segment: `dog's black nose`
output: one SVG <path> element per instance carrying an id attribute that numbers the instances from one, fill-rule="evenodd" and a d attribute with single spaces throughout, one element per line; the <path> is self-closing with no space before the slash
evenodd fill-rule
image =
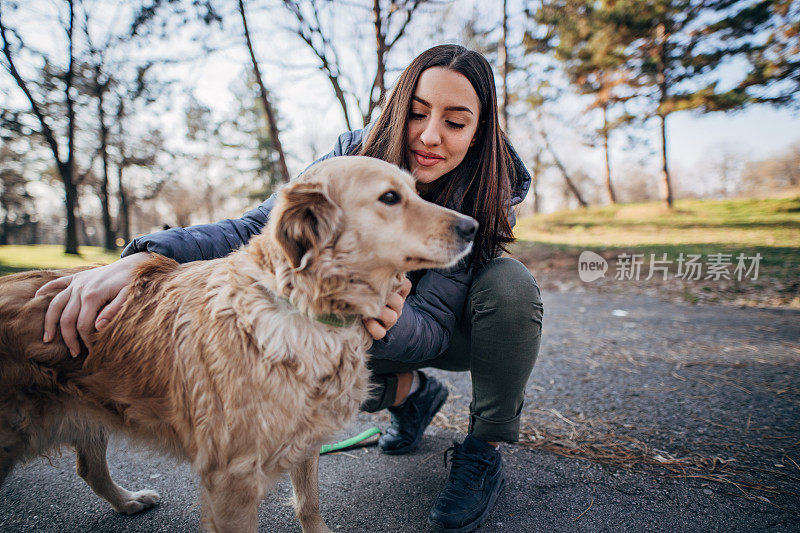
<path id="1" fill-rule="evenodd" d="M 471 241 L 474 239 L 478 226 L 478 222 L 473 219 L 468 217 L 465 217 L 460 219 L 455 228 L 458 235 L 465 241 Z"/>

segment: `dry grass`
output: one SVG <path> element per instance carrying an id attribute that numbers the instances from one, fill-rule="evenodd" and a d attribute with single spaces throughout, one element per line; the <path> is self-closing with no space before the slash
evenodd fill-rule
<path id="1" fill-rule="evenodd" d="M 800 264 L 800 248 L 773 247 L 750 250 L 727 246 L 649 246 L 610 248 L 599 248 L 557 245 L 520 241 L 511 248 L 511 255 L 522 262 L 532 271 L 542 291 L 571 292 L 594 292 L 608 294 L 641 294 L 676 303 L 707 304 L 749 307 L 781 307 L 800 308 L 800 282 L 796 274 Z M 760 253 L 765 259 L 760 266 L 758 278 L 745 277 L 741 280 L 731 279 L 682 279 L 675 276 L 676 264 L 671 265 L 669 279 L 662 279 L 657 275 L 647 281 L 650 254 L 654 253 L 658 259 L 665 252 L 670 260 L 674 260 L 682 253 L 707 255 L 713 253 L 731 253 L 735 256 L 737 252 Z M 588 249 L 597 253 L 609 262 L 609 270 L 604 277 L 585 284 L 578 276 L 578 258 L 581 252 Z M 615 266 L 621 254 L 644 254 L 645 260 L 640 279 L 628 280 L 615 279 Z"/>

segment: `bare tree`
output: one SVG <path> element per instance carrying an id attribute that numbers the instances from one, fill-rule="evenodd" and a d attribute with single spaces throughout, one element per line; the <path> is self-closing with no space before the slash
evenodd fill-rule
<path id="1" fill-rule="evenodd" d="M 280 138 L 276 114 L 270 102 L 269 93 L 264 83 L 254 51 L 248 27 L 245 9 L 243 0 L 239 0 L 238 3 L 247 48 L 252 62 L 254 77 L 259 89 L 260 98 L 266 115 L 274 149 L 278 156 L 279 162 L 279 168 L 285 182 L 289 181 L 290 177 L 285 157 Z"/>
<path id="2" fill-rule="evenodd" d="M 24 46 L 18 34 L 12 28 L 7 28 L 3 20 L 3 7 L 0 3 L 0 39 L 2 39 L 3 55 L 5 59 L 4 65 L 26 97 L 31 111 L 39 125 L 38 133 L 42 135 L 51 151 L 61 180 L 64 186 L 65 202 L 67 225 L 66 224 L 65 253 L 78 255 L 78 238 L 75 212 L 78 200 L 78 184 L 76 179 L 75 146 L 76 135 L 75 102 L 73 91 L 75 76 L 75 6 L 73 0 L 67 0 L 68 16 L 64 24 L 64 28 L 67 38 L 67 65 L 61 76 L 63 101 L 66 109 L 66 123 L 65 127 L 66 151 L 56 135 L 51 124 L 53 117 L 47 116 L 44 103 L 38 100 L 31 91 L 29 81 L 23 78 L 16 65 L 15 54 Z M 14 34 L 19 44 L 14 48 L 9 40 L 9 34 Z"/>
<path id="3" fill-rule="evenodd" d="M 508 135 L 508 107 L 509 103 L 508 82 L 509 65 L 507 43 L 508 26 L 507 5 L 507 0 L 503 0 L 502 5 L 502 14 L 501 33 L 497 48 L 498 52 L 498 65 L 500 70 L 501 82 L 501 96 L 499 104 L 500 116 L 500 126 Z"/>
<path id="4" fill-rule="evenodd" d="M 159 195 L 166 183 L 172 179 L 172 174 L 168 170 L 160 169 L 159 177 L 156 181 L 134 189 L 129 186 L 126 174 L 128 170 L 134 167 L 148 168 L 156 165 L 159 153 L 164 152 L 163 139 L 159 131 L 149 131 L 145 139 L 134 139 L 132 135 L 125 130 L 130 115 L 127 110 L 127 106 L 133 104 L 137 98 L 134 94 L 127 97 L 118 94 L 114 121 L 115 129 L 112 143 L 116 151 L 116 175 L 118 202 L 117 223 L 117 232 L 122 238 L 124 242 L 131 242 L 132 226 L 131 214 L 138 203 L 153 199 Z"/>
<path id="5" fill-rule="evenodd" d="M 587 207 L 588 204 L 576 186 L 575 181 L 570 174 L 553 148 L 548 135 L 542 125 L 541 115 L 537 110 L 537 124 L 538 132 L 542 139 L 547 150 L 555 165 L 561 173 L 567 188 L 578 202 L 581 207 Z"/>
<path id="6" fill-rule="evenodd" d="M 24 154 L 19 150 L 29 147 L 13 147 L 12 143 L 3 141 L 0 145 L 0 212 L 2 212 L 2 221 L 0 221 L 0 245 L 11 244 L 13 236 L 28 228 L 34 230 L 33 240 L 35 240 L 35 208 L 33 198 L 27 189 L 28 181 L 26 174 Z"/>
<path id="7" fill-rule="evenodd" d="M 366 113 L 362 112 L 362 120 L 365 126 L 370 120 L 374 110 L 382 104 L 385 98 L 386 88 L 385 80 L 386 70 L 386 57 L 397 42 L 404 34 L 414 14 L 419 6 L 425 0 L 408 0 L 399 2 L 394 0 L 387 7 L 383 6 L 380 0 L 373 0 L 372 12 L 373 16 L 373 23 L 376 40 L 376 74 L 369 92 Z M 390 36 L 390 26 L 394 17 L 398 15 L 402 16 L 399 28 Z"/>
<path id="8" fill-rule="evenodd" d="M 796 191 L 800 190 L 800 143 L 795 142 L 780 153 L 772 157 L 763 160 L 747 163 L 744 167 L 739 188 L 742 193 L 750 195 L 773 195 L 780 192 L 792 190 Z"/>
<path id="9" fill-rule="evenodd" d="M 320 0 L 284 0 L 283 5 L 295 17 L 297 24 L 293 31 L 303 40 L 319 60 L 319 69 L 327 76 L 342 110 L 347 128 L 353 129 L 347 100 L 348 96 L 357 102 L 363 126 L 369 123 L 373 113 L 381 104 L 385 98 L 386 88 L 387 57 L 397 42 L 403 37 L 417 10 L 427 0 L 373 0 L 370 8 L 375 37 L 375 74 L 365 102 L 357 90 L 347 90 L 343 83 L 346 79 L 336 46 L 331 37 L 329 29 L 324 27 L 321 21 Z"/>
<path id="10" fill-rule="evenodd" d="M 110 37 L 100 48 L 93 45 L 89 27 L 90 23 L 89 12 L 83 7 L 83 29 L 88 47 L 91 60 L 90 70 L 91 74 L 90 91 L 95 100 L 97 112 L 98 136 L 98 150 L 101 161 L 101 172 L 98 180 L 99 184 L 98 194 L 101 205 L 101 216 L 104 234 L 103 245 L 106 250 L 112 251 L 116 250 L 116 233 L 110 212 L 109 191 L 109 127 L 106 115 L 106 96 L 113 80 L 109 73 L 110 69 L 107 65 L 107 52 L 113 41 Z"/>
<path id="11" fill-rule="evenodd" d="M 327 76 L 342 110 L 348 131 L 352 129 L 349 115 L 348 104 L 341 83 L 342 73 L 340 69 L 340 62 L 335 48 L 323 28 L 320 20 L 318 6 L 315 0 L 307 0 L 311 10 L 311 21 L 304 15 L 301 6 L 302 2 L 288 0 L 284 0 L 284 6 L 294 15 L 298 22 L 295 31 L 314 53 L 320 61 L 319 69 Z"/>

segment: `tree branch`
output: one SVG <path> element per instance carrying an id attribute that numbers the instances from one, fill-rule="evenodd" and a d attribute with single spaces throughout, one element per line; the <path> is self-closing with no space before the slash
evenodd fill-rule
<path id="1" fill-rule="evenodd" d="M 58 142 L 52 130 L 48 124 L 41 110 L 40 104 L 36 101 L 28 87 L 26 82 L 19 73 L 14 62 L 10 44 L 6 35 L 7 30 L 2 20 L 2 7 L 0 4 L 0 38 L 2 38 L 3 50 L 7 63 L 6 67 L 19 87 L 23 92 L 30 103 L 32 111 L 37 118 L 41 126 L 40 134 L 44 137 L 50 148 L 57 162 L 61 165 L 60 150 Z"/>
<path id="2" fill-rule="evenodd" d="M 245 11 L 243 0 L 239 0 L 238 4 L 242 22 L 246 43 L 251 59 L 255 78 L 260 91 L 260 97 L 267 119 L 274 148 L 278 155 L 280 172 L 285 183 L 289 183 L 290 177 L 285 158 L 284 152 L 280 141 L 276 115 L 270 102 L 267 89 L 263 81 L 250 36 Z"/>
<path id="3" fill-rule="evenodd" d="M 345 94 L 339 82 L 340 72 L 338 56 L 334 47 L 322 30 L 318 11 L 314 1 L 310 1 L 316 26 L 312 25 L 303 14 L 298 3 L 291 0 L 284 0 L 284 5 L 295 17 L 300 25 L 293 30 L 309 47 L 321 62 L 319 69 L 325 72 L 334 90 L 335 95 L 341 106 L 344 116 L 347 128 L 352 130 Z M 314 42 L 315 34 L 322 42 L 322 47 L 317 46 Z M 328 48 L 334 56 L 330 60 L 327 54 Z"/>
<path id="4" fill-rule="evenodd" d="M 406 14 L 405 19 L 397 33 L 393 39 L 387 43 L 387 51 L 390 50 L 403 35 L 412 18 L 413 14 L 419 6 L 424 0 L 413 0 L 409 9 L 405 12 Z M 391 11 L 389 17 L 390 19 L 393 13 Z"/>

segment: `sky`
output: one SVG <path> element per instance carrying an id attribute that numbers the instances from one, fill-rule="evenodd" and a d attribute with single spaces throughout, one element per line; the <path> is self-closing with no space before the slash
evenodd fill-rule
<path id="1" fill-rule="evenodd" d="M 684 161 L 701 161 L 709 151 L 725 146 L 730 147 L 751 159 L 759 159 L 777 154 L 791 144 L 800 142 L 800 115 L 787 109 L 777 109 L 763 104 L 737 113 L 713 113 L 700 115 L 692 112 L 677 113 L 668 120 L 672 135 L 673 162 Z"/>

